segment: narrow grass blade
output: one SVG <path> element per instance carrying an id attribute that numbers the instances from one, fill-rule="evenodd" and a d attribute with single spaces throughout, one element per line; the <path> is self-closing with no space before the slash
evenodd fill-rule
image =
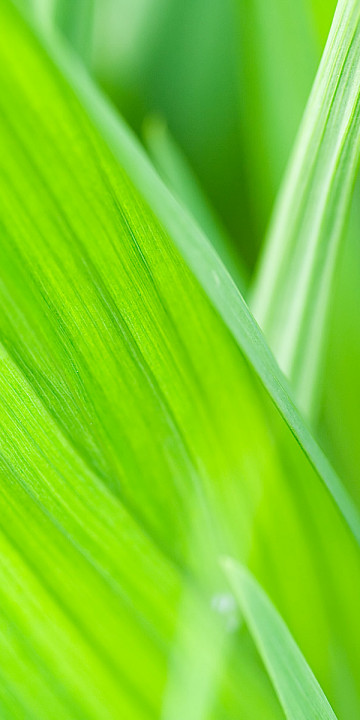
<path id="1" fill-rule="evenodd" d="M 336 720 L 336 717 L 317 681 L 284 622 L 261 587 L 249 571 L 230 558 L 225 558 L 222 564 L 240 608 L 250 629 L 255 642 L 274 685 L 288 720 Z"/>
<path id="2" fill-rule="evenodd" d="M 283 370 L 290 380 L 300 406 L 310 416 L 317 399 L 318 377 L 326 334 L 334 273 L 360 156 L 360 11 L 358 2 L 340 0 L 323 57 L 273 219 L 253 290 L 252 308 Z"/>

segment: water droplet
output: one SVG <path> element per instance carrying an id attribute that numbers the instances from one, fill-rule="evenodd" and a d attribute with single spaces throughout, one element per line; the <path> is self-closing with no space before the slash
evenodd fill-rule
<path id="1" fill-rule="evenodd" d="M 239 628 L 240 620 L 237 603 L 233 595 L 227 591 L 222 593 L 218 593 L 213 596 L 211 600 L 211 606 L 215 611 L 224 617 L 226 629 L 229 632 L 234 632 Z"/>

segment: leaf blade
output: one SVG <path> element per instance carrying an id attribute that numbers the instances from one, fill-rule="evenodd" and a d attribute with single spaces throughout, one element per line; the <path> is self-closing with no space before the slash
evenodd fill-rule
<path id="1" fill-rule="evenodd" d="M 360 71 L 359 58 L 359 11 L 357 3 L 347 3 L 340 0 L 318 72 L 275 210 L 254 283 L 251 302 L 254 313 L 263 329 L 282 368 L 292 384 L 297 400 L 307 413 L 316 407 L 318 381 L 326 341 L 330 305 L 338 256 L 360 157 L 360 133 L 358 79 Z"/>
<path id="2" fill-rule="evenodd" d="M 269 599 L 248 569 L 240 565 L 230 558 L 224 558 L 222 564 L 231 586 L 247 622 L 263 660 L 271 677 L 288 720 L 337 720 L 335 715 L 316 679 L 282 619 L 275 609 Z"/>

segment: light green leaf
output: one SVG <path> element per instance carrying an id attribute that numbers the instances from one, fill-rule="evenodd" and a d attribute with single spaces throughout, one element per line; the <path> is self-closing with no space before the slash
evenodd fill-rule
<path id="1" fill-rule="evenodd" d="M 360 651 L 357 597 L 360 593 L 359 549 L 324 484 L 328 483 L 351 527 L 358 534 L 358 517 L 300 417 L 281 374 L 241 295 L 199 228 L 167 190 L 123 122 L 107 106 L 74 58 L 51 38 L 52 50 L 45 49 L 8 0 L 1 0 L 0 17 L 5 39 L 0 48 L 0 215 L 2 247 L 0 321 L 3 369 L 0 398 L 2 499 L 1 606 L 7 611 L 0 643 L 4 709 L 15 703 L 24 706 L 8 712 L 32 718 L 63 717 L 108 718 L 115 713 L 126 718 L 159 717 L 170 686 L 187 691 L 177 680 L 186 677 L 186 660 L 193 655 L 195 671 L 199 673 L 196 643 L 207 634 L 207 623 L 192 636 L 193 623 L 224 589 L 216 562 L 220 550 L 245 560 L 251 555 L 258 579 L 279 596 L 279 605 L 291 629 L 297 632 L 326 691 L 342 706 L 344 696 L 332 680 L 342 666 L 356 688 Z M 246 678 L 250 650 L 233 638 L 229 654 L 218 651 L 219 669 L 209 660 L 196 701 L 201 712 L 208 710 L 206 692 L 213 691 L 209 711 L 217 719 L 236 714 L 256 720 L 265 706 L 269 718 L 278 717 L 277 706 L 256 661 L 253 683 L 239 683 L 234 667 Z M 356 689 L 351 697 L 351 712 L 360 711 Z M 179 639 L 181 661 L 172 663 L 177 648 L 174 638 Z M 13 635 L 20 647 L 13 653 Z"/>
<path id="2" fill-rule="evenodd" d="M 317 681 L 284 622 L 260 586 L 250 572 L 246 568 L 230 558 L 225 558 L 222 564 L 234 593 L 262 658 L 274 685 L 288 720 L 337 720 L 335 715 Z"/>
<path id="3" fill-rule="evenodd" d="M 322 365 L 323 349 L 327 328 L 333 282 L 345 220 L 350 203 L 360 155 L 359 83 L 360 73 L 360 9 L 357 1 L 340 0 L 323 57 L 308 105 L 265 246 L 253 292 L 252 308 L 283 370 L 290 380 L 300 406 L 309 414 L 318 406 L 317 395 L 319 370 Z"/>
<path id="4" fill-rule="evenodd" d="M 91 116 L 101 128 L 103 134 L 117 158 L 163 224 L 210 300 L 272 398 L 317 472 L 330 491 L 356 537 L 360 543 L 360 517 L 335 473 L 311 434 L 292 398 L 292 393 L 247 306 L 216 253 L 200 230 L 174 198 L 159 178 L 133 135 L 97 90 L 81 67 L 76 65 L 58 45 L 58 51 L 54 48 L 57 61 L 75 88 Z"/>

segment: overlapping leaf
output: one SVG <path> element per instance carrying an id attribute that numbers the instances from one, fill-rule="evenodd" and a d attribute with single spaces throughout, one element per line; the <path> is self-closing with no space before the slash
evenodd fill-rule
<path id="1" fill-rule="evenodd" d="M 322 61 L 308 105 L 268 238 L 254 291 L 253 309 L 284 371 L 290 379 L 297 394 L 299 404 L 308 412 L 317 405 L 318 378 L 329 311 L 329 302 L 345 219 L 350 203 L 360 155 L 359 107 L 360 45 L 360 12 L 358 2 L 339 2 L 339 3 Z"/>
<path id="2" fill-rule="evenodd" d="M 262 589 L 248 571 L 230 558 L 225 558 L 223 562 L 224 569 L 247 622 L 251 629 L 252 634 L 277 691 L 288 720 L 337 720 L 327 700 L 300 651 L 282 620 Z"/>
<path id="3" fill-rule="evenodd" d="M 5 614 L 0 646 L 4 681 L 0 698 L 4 716 L 51 717 L 159 717 L 169 678 L 177 621 L 184 603 L 190 609 L 183 630 L 191 647 L 192 618 L 224 590 L 216 568 L 219 549 L 249 561 L 281 609 L 333 703 L 357 713 L 359 702 L 356 691 L 345 696 L 333 681 L 342 665 L 356 689 L 359 665 L 356 623 L 360 577 L 358 548 L 327 488 L 327 484 L 356 536 L 359 530 L 357 515 L 297 412 L 283 378 L 239 292 L 200 231 L 164 187 L 127 130 L 59 47 L 53 61 L 9 1 L 1 0 L 0 16 L 5 32 L 0 51 L 1 155 L 0 166 L 2 391 L 1 395 L 2 535 L 1 603 Z M 277 717 L 276 705 L 260 669 L 256 693 L 248 695 L 233 670 L 245 676 L 249 651 L 233 633 L 230 665 L 223 656 L 212 701 L 214 718 L 231 717 L 234 711 L 252 719 L 259 716 L 259 698 L 269 698 L 269 717 Z"/>

